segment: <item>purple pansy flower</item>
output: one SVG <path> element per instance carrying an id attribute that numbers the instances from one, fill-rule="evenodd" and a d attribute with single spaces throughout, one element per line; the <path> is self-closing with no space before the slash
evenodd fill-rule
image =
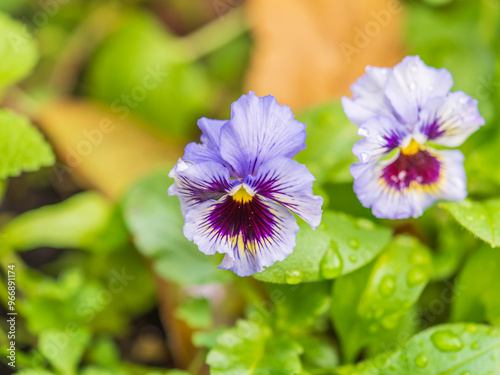
<path id="1" fill-rule="evenodd" d="M 231 120 L 213 120 L 202 117 L 197 123 L 202 132 L 201 144 L 191 143 L 187 145 L 184 156 L 168 174 L 176 181 L 169 189 L 169 194 L 178 196 L 185 221 L 184 234 L 190 240 L 195 242 L 203 253 L 211 255 L 217 252 L 226 254 L 219 268 L 231 270 L 240 276 L 248 276 L 286 258 L 292 251 L 295 245 L 295 236 L 299 228 L 291 212 L 295 213 L 315 229 L 320 224 L 322 212 L 321 207 L 323 201 L 321 197 L 313 195 L 312 188 L 313 177 L 306 167 L 291 159 L 305 147 L 305 124 L 296 121 L 289 107 L 279 105 L 273 96 L 258 97 L 252 91 L 231 104 Z"/>
<path id="2" fill-rule="evenodd" d="M 359 127 L 358 135 L 365 137 L 354 145 L 353 152 L 361 161 L 350 166 L 354 180 L 354 190 L 364 207 L 371 207 L 374 215 L 380 218 L 399 219 L 421 216 L 425 208 L 440 199 L 459 201 L 467 197 L 466 177 L 463 165 L 464 157 L 459 150 L 437 150 L 428 146 L 428 142 L 447 147 L 458 147 L 475 131 L 485 123 L 477 108 L 477 101 L 462 92 L 450 92 L 453 82 L 451 74 L 446 70 L 426 66 L 418 56 L 409 56 L 393 68 L 367 67 L 366 73 L 351 86 L 353 98 L 342 98 L 343 108 L 348 118 Z M 390 157 L 392 150 L 396 150 L 395 155 Z"/>

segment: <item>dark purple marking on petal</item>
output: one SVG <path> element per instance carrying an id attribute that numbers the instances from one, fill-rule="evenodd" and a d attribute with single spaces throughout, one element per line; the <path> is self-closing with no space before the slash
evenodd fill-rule
<path id="1" fill-rule="evenodd" d="M 385 144 L 385 148 L 388 150 L 392 150 L 400 145 L 403 136 L 400 135 L 395 133 L 391 133 L 390 136 L 384 135 L 383 136 L 386 142 Z"/>
<path id="2" fill-rule="evenodd" d="M 251 200 L 245 202 L 236 200 L 231 196 L 226 196 L 206 215 L 200 229 L 212 231 L 211 235 L 217 239 L 241 239 L 246 249 L 248 244 L 262 243 L 263 240 L 279 240 L 276 229 L 281 219 L 274 215 L 263 201 L 261 197 L 254 195 Z"/>
<path id="3" fill-rule="evenodd" d="M 430 185 L 435 183 L 440 179 L 441 162 L 427 151 L 423 150 L 420 150 L 413 154 L 409 155 L 401 153 L 399 157 L 391 164 L 386 167 L 382 170 L 382 177 L 389 187 L 399 190 L 408 188 L 412 182 L 416 182 L 421 185 Z"/>
<path id="4" fill-rule="evenodd" d="M 206 201 L 210 199 L 218 200 L 224 196 L 231 188 L 227 181 L 223 180 L 219 178 L 215 178 L 209 182 L 204 182 L 195 184 L 194 185 L 190 179 L 184 176 L 178 175 L 179 183 L 182 187 L 181 194 L 188 198 L 194 204 L 201 203 Z"/>
<path id="5" fill-rule="evenodd" d="M 435 121 L 429 124 L 423 126 L 421 131 L 427 136 L 429 140 L 432 140 L 437 138 L 444 134 L 446 131 L 440 128 L 440 123 L 439 125 L 438 120 L 435 120 Z"/>

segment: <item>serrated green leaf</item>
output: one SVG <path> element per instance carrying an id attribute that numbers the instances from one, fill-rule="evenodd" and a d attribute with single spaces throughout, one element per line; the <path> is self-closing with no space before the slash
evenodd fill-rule
<path id="1" fill-rule="evenodd" d="M 301 282 L 315 281 L 327 279 L 332 279 L 355 270 L 370 262 L 389 242 L 391 234 L 389 229 L 377 226 L 372 222 L 366 219 L 357 219 L 344 214 L 331 211 L 325 211 L 319 228 L 314 231 L 305 223 L 299 223 L 300 229 L 296 239 L 296 245 L 292 254 L 287 257 L 284 261 L 276 263 L 262 272 L 254 274 L 255 278 L 266 282 L 295 284 Z"/>
<path id="2" fill-rule="evenodd" d="M 111 210 L 111 204 L 99 194 L 94 192 L 85 192 L 74 196 L 58 204 L 42 207 L 38 209 L 29 211 L 17 217 L 6 225 L 0 232 L 7 243 L 14 248 L 20 250 L 26 250 L 44 246 L 59 248 L 86 248 L 92 241 L 96 234 L 104 228 L 108 220 Z"/>
<path id="3" fill-rule="evenodd" d="M 45 166 L 49 166 L 53 164 L 55 159 L 54 155 L 50 147 L 36 128 L 30 123 L 28 119 L 7 110 L 0 110 L 0 153 L 2 157 L 0 160 L 0 179 L 18 175 L 22 172 L 28 172 L 35 171 Z"/>
<path id="4" fill-rule="evenodd" d="M 416 375 L 423 374 L 455 375 L 476 374 L 497 374 L 500 368 L 500 330 L 483 325 L 467 324 L 447 324 L 434 327 L 417 334 L 404 344 L 397 352 L 390 354 L 384 354 L 380 357 L 338 373 L 344 375 L 389 375 L 412 374 Z"/>
<path id="5" fill-rule="evenodd" d="M 349 121 L 345 115 L 340 101 L 337 101 L 299 113 L 296 118 L 307 125 L 307 135 L 306 144 L 308 147 L 296 156 L 296 160 L 306 165 L 317 180 L 320 185 L 326 182 L 352 182 L 352 177 L 349 172 L 348 166 L 357 161 L 352 152 L 352 145 L 360 139 L 357 135 L 357 128 Z"/>
<path id="6" fill-rule="evenodd" d="M 72 375 L 77 373 L 77 368 L 82 358 L 84 352 L 90 339 L 90 335 L 87 331 L 81 330 L 49 330 L 41 333 L 39 337 L 38 347 L 39 351 L 43 354 L 55 369 L 66 375 Z"/>
<path id="7" fill-rule="evenodd" d="M 486 320 L 495 325 L 500 325 L 500 295 L 497 290 L 500 290 L 500 279 L 497 277 L 500 273 L 500 251 L 497 249 L 492 249 L 488 247 L 484 247 L 470 255 L 457 278 L 454 290 L 454 298 L 452 308 L 452 321 L 482 322 Z"/>
<path id="8" fill-rule="evenodd" d="M 479 202 L 477 201 L 466 200 L 458 203 L 454 202 L 449 202 L 441 203 L 440 206 L 450 212 L 457 221 L 475 235 L 484 241 L 489 243 L 492 247 L 496 247 L 500 246 L 500 198 L 493 199 Z"/>
<path id="9" fill-rule="evenodd" d="M 153 260 L 155 270 L 164 278 L 180 284 L 200 284 L 210 282 L 227 282 L 231 276 L 228 271 L 218 269 L 217 266 L 220 259 L 218 255 L 210 257 L 200 252 L 196 246 L 185 238 L 182 229 L 184 222 L 177 197 L 168 196 L 167 189 L 174 181 L 168 177 L 168 172 L 162 171 L 145 178 L 132 187 L 123 199 L 123 211 L 124 219 L 128 228 L 133 235 L 134 242 L 141 253 Z"/>
<path id="10" fill-rule="evenodd" d="M 30 73 L 37 61 L 38 57 L 37 47 L 33 38 L 27 30 L 26 26 L 19 22 L 15 21 L 5 14 L 0 13 L 0 93 L 6 87 L 24 78 Z"/>
<path id="11" fill-rule="evenodd" d="M 207 357 L 207 362 L 210 367 L 211 375 L 244 374 L 249 375 L 253 374 L 257 375 L 291 375 L 300 373 L 302 369 L 299 357 L 302 352 L 301 346 L 292 339 L 275 333 L 267 326 L 248 321 L 238 321 L 237 325 L 220 335 L 217 340 L 217 346 L 210 351 Z"/>
<path id="12" fill-rule="evenodd" d="M 361 348 L 372 341 L 379 340 L 395 331 L 402 325 L 407 314 L 412 306 L 418 299 L 431 275 L 431 258 L 428 249 L 413 238 L 405 236 L 398 236 L 388 247 L 375 262 L 353 273 L 339 278 L 334 284 L 332 299 L 332 315 L 333 321 L 339 335 L 345 358 L 350 362 L 355 359 Z"/>

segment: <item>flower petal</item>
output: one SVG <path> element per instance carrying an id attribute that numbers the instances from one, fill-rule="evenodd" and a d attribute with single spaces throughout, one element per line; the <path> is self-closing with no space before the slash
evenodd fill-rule
<path id="1" fill-rule="evenodd" d="M 285 156 L 291 158 L 306 147 L 305 142 L 306 135 L 305 124 L 299 122 L 294 119 L 293 114 L 289 107 L 279 105 L 273 96 L 257 97 L 252 91 L 248 95 L 244 95 L 231 105 L 231 119 L 224 126 L 221 132 L 221 155 L 234 169 L 236 177 L 244 177 L 249 174 L 254 175 L 262 163 L 275 156 Z"/>
<path id="2" fill-rule="evenodd" d="M 315 179 L 305 166 L 285 157 L 275 157 L 264 163 L 259 169 L 256 176 L 248 176 L 244 179 L 244 183 L 248 184 L 255 192 L 256 194 L 270 199 L 276 201 L 302 218 L 314 229 L 318 227 L 321 221 L 323 198 L 320 196 L 313 196 L 312 183 Z"/>
<path id="3" fill-rule="evenodd" d="M 231 270 L 240 276 L 246 276 L 262 271 L 263 267 L 272 265 L 276 261 L 285 259 L 292 252 L 295 245 L 295 236 L 298 230 L 298 226 L 293 215 L 283 207 L 255 194 L 249 201 L 240 201 L 228 195 L 218 201 L 207 201 L 190 210 L 187 214 L 184 229 L 185 236 L 196 243 L 201 251 L 209 255 L 217 252 L 227 254 L 219 268 Z"/>
<path id="4" fill-rule="evenodd" d="M 422 109 L 420 115 L 420 121 L 416 129 L 417 134 L 415 138 L 421 135 L 422 140 L 416 139 L 421 143 L 427 140 L 431 140 L 435 143 L 449 147 L 455 147 L 459 146 L 474 132 L 481 126 L 485 124 L 485 120 L 479 113 L 476 100 L 462 92 L 458 91 L 450 94 L 446 97 L 436 97 L 429 101 Z"/>
<path id="5" fill-rule="evenodd" d="M 411 126 L 416 124 L 419 118 L 419 111 L 430 98 L 437 96 L 446 96 L 449 92 L 453 84 L 453 80 L 451 74 L 445 69 L 438 69 L 425 65 L 419 56 L 408 56 L 400 63 L 393 68 L 393 74 L 388 78 L 385 94 L 389 99 L 394 109 L 398 114 L 404 123 Z"/>
<path id="6" fill-rule="evenodd" d="M 407 147 L 411 140 L 411 135 L 406 127 L 400 124 L 391 118 L 387 117 L 373 117 L 367 121 L 359 128 L 358 135 L 367 137 L 354 144 L 353 149 L 354 155 L 358 157 L 360 161 L 364 163 L 378 160 L 392 151 L 395 147 Z"/>
<path id="7" fill-rule="evenodd" d="M 438 151 L 427 148 L 427 152 L 435 161 L 426 160 L 424 164 L 410 163 L 395 165 L 402 156 L 407 157 L 407 155 L 397 154 L 393 160 L 387 163 L 356 163 L 351 166 L 351 173 L 355 179 L 354 190 L 364 207 L 371 208 L 375 217 L 393 219 L 402 219 L 421 216 L 424 210 L 436 201 L 440 199 L 458 201 L 462 200 L 467 196 L 465 171 L 463 165 L 463 156 L 461 152 L 454 150 Z"/>
<path id="8" fill-rule="evenodd" d="M 383 92 L 388 78 L 391 73 L 391 69 L 367 66 L 366 69 L 366 74 L 359 78 L 355 83 L 351 85 L 351 90 L 353 94 L 353 98 L 342 97 L 342 103 L 344 111 L 351 122 L 358 126 L 360 126 L 371 117 L 376 116 L 380 116 L 393 117 L 393 111 L 390 103 Z"/>
<path id="9" fill-rule="evenodd" d="M 228 120 L 216 120 L 205 118 L 200 118 L 197 123 L 202 133 L 200 138 L 201 144 L 194 142 L 188 144 L 185 149 L 185 153 L 183 159 L 185 161 L 195 163 L 212 162 L 216 162 L 220 164 L 226 164 L 220 155 L 220 133 L 223 126 Z"/>
<path id="10" fill-rule="evenodd" d="M 203 202 L 210 200 L 218 200 L 230 191 L 237 181 L 231 181 L 228 170 L 223 166 L 214 162 L 208 162 L 200 164 L 185 163 L 181 158 L 170 172 L 169 177 L 174 178 L 174 183 L 168 190 L 168 195 L 175 195 L 179 198 L 183 215 L 185 216 L 188 210 Z"/>

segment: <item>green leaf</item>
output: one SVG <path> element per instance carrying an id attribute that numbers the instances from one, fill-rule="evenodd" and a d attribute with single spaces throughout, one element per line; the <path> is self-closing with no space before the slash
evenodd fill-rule
<path id="1" fill-rule="evenodd" d="M 366 219 L 357 219 L 344 214 L 331 211 L 325 211 L 319 228 L 314 231 L 305 223 L 299 223 L 300 229 L 297 235 L 294 251 L 284 261 L 276 263 L 262 272 L 253 275 L 256 278 L 265 282 L 296 284 L 300 282 L 316 281 L 327 279 L 332 279 L 355 270 L 370 262 L 390 241 L 391 234 L 389 229 L 377 226 L 372 222 Z"/>
<path id="2" fill-rule="evenodd" d="M 53 164 L 55 159 L 52 151 L 50 147 L 43 138 L 40 132 L 30 123 L 28 119 L 7 110 L 0 109 L 0 154 L 3 156 L 0 160 L 0 179 L 18 175 L 22 172 L 28 172 L 35 171 L 45 166 L 49 166 Z"/>
<path id="3" fill-rule="evenodd" d="M 276 310 L 274 314 L 277 329 L 296 333 L 307 329 L 318 323 L 320 317 L 329 310 L 330 302 L 330 282 L 316 282 L 314 283 L 305 283 L 297 285 L 286 285 L 268 284 L 270 298 L 274 302 Z"/>
<path id="4" fill-rule="evenodd" d="M 452 321 L 482 322 L 486 320 L 495 325 L 500 325 L 500 296 L 498 292 L 500 289 L 500 280 L 498 276 L 500 272 L 500 251 L 497 249 L 492 249 L 488 247 L 483 247 L 470 256 L 458 276 L 454 290 L 452 310 Z"/>
<path id="5" fill-rule="evenodd" d="M 306 336 L 304 337 L 299 337 L 298 340 L 304 351 L 302 357 L 302 361 L 305 371 L 313 374 L 319 369 L 332 370 L 338 366 L 340 359 L 336 348 L 328 338 L 319 336 Z"/>
<path id="6" fill-rule="evenodd" d="M 176 317 L 184 321 L 192 328 L 209 328 L 213 325 L 209 301 L 204 298 L 196 298 L 192 299 L 189 299 L 185 301 L 179 306 L 175 312 Z"/>
<path id="7" fill-rule="evenodd" d="M 169 133 L 177 135 L 192 135 L 195 131 L 196 120 L 207 113 L 208 104 L 211 103 L 209 95 L 214 94 L 209 89 L 208 79 L 204 67 L 196 62 L 187 62 L 188 51 L 181 49 L 175 37 L 151 14 L 135 12 L 126 19 L 122 27 L 103 44 L 91 62 L 86 79 L 86 84 L 93 98 L 110 103 L 112 111 L 122 118 L 135 114 Z"/>
<path id="8" fill-rule="evenodd" d="M 349 172 L 349 165 L 357 161 L 356 157 L 352 154 L 352 145 L 360 139 L 357 135 L 357 127 L 349 121 L 345 115 L 340 100 L 300 113 L 296 118 L 307 125 L 307 135 L 306 142 L 307 148 L 299 153 L 295 159 L 299 162 L 305 164 L 320 184 L 327 182 L 352 182 L 352 177 Z"/>
<path id="9" fill-rule="evenodd" d="M 37 47 L 33 38 L 27 30 L 26 26 L 19 22 L 15 21 L 5 14 L 0 13 L 0 93 L 6 87 L 22 79 L 28 75 L 36 64 L 38 57 Z"/>
<path id="10" fill-rule="evenodd" d="M 500 330 L 483 325 L 467 324 L 449 324 L 434 327 L 417 334 L 403 345 L 399 350 L 391 354 L 386 353 L 377 358 L 349 369 L 340 370 L 336 374 L 349 375 L 378 375 L 423 374 L 456 375 L 497 373 L 500 366 Z"/>
<path id="11" fill-rule="evenodd" d="M 126 224 L 133 236 L 134 243 L 142 254 L 153 260 L 155 270 L 164 278 L 180 284 L 200 284 L 210 282 L 227 282 L 232 275 L 228 272 L 217 268 L 219 257 L 218 255 L 212 257 L 205 255 L 198 250 L 197 246 L 184 237 L 182 229 L 184 222 L 177 197 L 167 196 L 167 189 L 174 181 L 168 177 L 168 172 L 161 171 L 145 178 L 132 187 L 123 200 L 123 213 Z"/>
<path id="12" fill-rule="evenodd" d="M 2 231 L 5 241 L 18 250 L 26 250 L 44 246 L 59 248 L 85 248 L 89 246 L 95 237 L 106 226 L 111 210 L 110 203 L 99 194 L 94 192 L 85 192 L 74 196 L 58 204 L 46 206 L 21 214 L 5 226 Z"/>
<path id="13" fill-rule="evenodd" d="M 207 362 L 210 367 L 211 375 L 228 374 L 290 375 L 300 373 L 302 369 L 299 357 L 302 352 L 301 346 L 292 339 L 275 333 L 269 327 L 257 324 L 253 322 L 239 320 L 237 325 L 220 335 L 217 340 L 217 346 L 210 351 L 207 357 Z"/>
<path id="14" fill-rule="evenodd" d="M 49 330 L 41 333 L 39 337 L 38 347 L 40 351 L 47 359 L 55 369 L 66 375 L 72 375 L 77 373 L 77 369 L 90 338 L 89 333 L 83 330 Z"/>
<path id="15" fill-rule="evenodd" d="M 390 334 L 403 325 L 406 316 L 412 306 L 418 299 L 431 275 L 431 259 L 429 250 L 412 237 L 398 236 L 382 255 L 373 263 L 353 273 L 339 278 L 334 285 L 332 297 L 332 315 L 333 321 L 339 335 L 345 358 L 350 362 L 354 360 L 361 349 L 367 344 Z"/>
<path id="16" fill-rule="evenodd" d="M 488 242 L 492 247 L 496 247 L 500 246 L 500 198 L 493 199 L 479 202 L 477 201 L 466 200 L 460 203 L 452 202 L 441 203 L 440 206 L 448 211 L 459 223 L 485 242 Z"/>

